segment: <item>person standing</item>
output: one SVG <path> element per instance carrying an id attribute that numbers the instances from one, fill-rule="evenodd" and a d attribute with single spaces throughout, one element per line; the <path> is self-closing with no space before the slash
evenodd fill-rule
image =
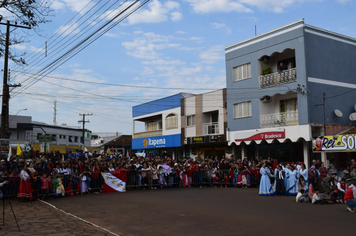
<path id="1" fill-rule="evenodd" d="M 353 213 L 356 212 L 352 209 L 355 207 L 356 207 L 356 187 L 354 185 L 355 181 L 353 181 L 353 182 L 349 187 L 346 192 L 344 197 L 344 201 L 347 206 L 347 210 Z"/>
<path id="2" fill-rule="evenodd" d="M 27 167 L 26 163 L 25 163 L 20 173 L 20 183 L 18 192 L 17 197 L 23 199 L 25 198 L 30 199 L 32 198 L 32 193 L 30 181 L 30 176 L 27 172 Z"/>
<path id="3" fill-rule="evenodd" d="M 259 190 L 259 196 L 273 196 L 273 191 L 272 187 L 269 176 L 270 177 L 272 176 L 268 167 L 266 167 L 266 162 L 263 162 L 262 166 L 260 170 L 261 178 Z"/>

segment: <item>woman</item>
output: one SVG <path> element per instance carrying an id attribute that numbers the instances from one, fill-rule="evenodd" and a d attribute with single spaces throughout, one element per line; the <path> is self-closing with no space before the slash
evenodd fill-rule
<path id="1" fill-rule="evenodd" d="M 328 175 L 328 171 L 326 167 L 325 166 L 324 162 L 322 162 L 321 165 L 318 170 L 319 170 L 320 175 L 321 179 L 323 179 Z"/>
<path id="2" fill-rule="evenodd" d="M 301 168 L 299 172 L 299 177 L 301 176 L 303 177 L 304 185 L 303 189 L 304 189 L 307 194 L 308 190 L 308 170 L 306 168 L 305 164 L 301 164 Z M 303 183 L 299 181 L 301 185 Z"/>
<path id="3" fill-rule="evenodd" d="M 260 184 L 259 192 L 259 196 L 273 196 L 273 191 L 272 186 L 270 182 L 270 178 L 269 178 L 271 175 L 269 168 L 266 167 L 266 162 L 263 162 L 262 166 L 260 170 L 261 177 Z"/>
<path id="4" fill-rule="evenodd" d="M 18 192 L 17 197 L 22 199 L 26 198 L 28 199 L 32 198 L 32 194 L 31 185 L 29 181 L 30 180 L 30 176 L 27 172 L 27 167 L 26 162 L 23 168 L 20 173 L 20 184 Z"/>
<path id="5" fill-rule="evenodd" d="M 36 201 L 38 198 L 38 193 L 41 187 L 39 182 L 39 186 L 36 186 L 37 180 L 36 174 L 38 174 L 33 166 L 33 162 L 31 162 L 30 161 L 29 166 L 27 169 L 28 173 L 30 176 L 30 182 L 32 193 L 32 198 L 30 198 L 31 200 L 35 199 Z"/>
<path id="6" fill-rule="evenodd" d="M 299 174 L 296 169 L 295 169 L 291 166 L 290 165 L 290 169 L 287 175 L 287 179 L 286 194 L 289 196 L 296 196 L 298 192 L 297 185 L 298 178 L 298 174 Z"/>

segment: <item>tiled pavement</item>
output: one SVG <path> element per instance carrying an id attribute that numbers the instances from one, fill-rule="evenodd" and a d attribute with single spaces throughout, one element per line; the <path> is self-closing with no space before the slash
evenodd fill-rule
<path id="1" fill-rule="evenodd" d="M 82 236 L 103 235 L 112 235 L 111 233 L 106 231 L 91 224 L 83 221 L 73 216 L 54 208 L 47 204 L 41 201 L 25 202 L 20 202 L 17 199 L 11 200 L 11 204 L 14 211 L 13 215 L 10 205 L 6 199 L 5 204 L 5 224 L 3 227 L 3 201 L 0 200 L 1 209 L 0 214 L 0 228 L 0 235 L 23 236 L 27 235 L 36 236 L 57 236 L 78 235 Z M 15 215 L 20 228 L 19 232 L 14 216 Z"/>

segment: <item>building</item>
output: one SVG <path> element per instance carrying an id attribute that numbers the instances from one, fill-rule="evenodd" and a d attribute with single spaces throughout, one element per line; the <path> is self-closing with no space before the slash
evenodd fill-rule
<path id="1" fill-rule="evenodd" d="M 354 110 L 356 91 L 355 71 L 356 65 L 356 39 L 305 24 L 303 19 L 253 37 L 229 46 L 225 48 L 227 91 L 228 128 L 227 137 L 228 143 L 236 157 L 248 157 L 277 158 L 281 161 L 303 161 L 308 165 L 311 159 L 321 158 L 323 162 L 327 161 L 326 153 L 312 153 L 312 138 L 324 135 L 333 135 L 350 127 L 351 122 L 349 116 Z"/>
<path id="2" fill-rule="evenodd" d="M 84 130 L 79 128 L 64 126 L 49 125 L 45 123 L 32 121 L 31 117 L 19 117 L 19 116 L 10 123 L 10 130 L 11 134 L 10 139 L 10 143 L 19 143 L 23 145 L 28 144 L 32 146 L 33 150 L 38 150 L 42 152 L 60 151 L 61 153 L 65 153 L 68 151 L 83 150 L 83 143 L 82 138 L 84 134 L 84 145 L 90 153 L 91 151 L 91 131 L 86 129 Z"/>
<path id="3" fill-rule="evenodd" d="M 226 149 L 227 145 L 225 132 L 227 127 L 226 102 L 226 89 L 222 89 L 211 92 L 192 96 L 184 98 L 182 98 L 182 135 L 184 138 L 184 149 L 185 157 L 190 157 L 194 158 L 198 157 L 203 158 L 207 156 L 217 156 L 220 158 L 224 157 L 232 151 Z"/>
<path id="4" fill-rule="evenodd" d="M 175 95 L 174 95 L 135 106 L 132 109 L 133 125 L 132 149 L 136 151 L 144 151 L 145 153 L 149 153 L 153 155 L 168 156 L 172 156 L 175 160 L 183 157 L 182 139 L 181 132 L 181 98 L 194 96 L 190 94 L 180 93 Z"/>

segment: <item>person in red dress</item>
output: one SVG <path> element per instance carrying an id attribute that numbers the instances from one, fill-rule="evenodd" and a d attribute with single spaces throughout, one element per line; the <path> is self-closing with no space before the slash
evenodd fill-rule
<path id="1" fill-rule="evenodd" d="M 26 198 L 29 199 L 33 198 L 32 197 L 32 193 L 30 181 L 30 176 L 27 171 L 27 167 L 26 162 L 20 174 L 20 183 L 18 192 L 17 197 L 22 199 L 22 200 Z"/>

